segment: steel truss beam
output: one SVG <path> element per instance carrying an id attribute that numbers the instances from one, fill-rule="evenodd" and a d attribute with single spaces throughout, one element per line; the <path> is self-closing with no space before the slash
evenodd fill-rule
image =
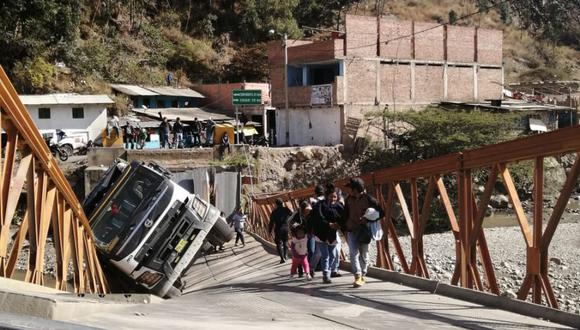
<path id="1" fill-rule="evenodd" d="M 385 235 L 377 245 L 377 266 L 395 271 L 395 264 L 391 257 L 390 246 L 394 247 L 402 271 L 408 274 L 429 278 L 424 256 L 423 235 L 429 221 L 431 204 L 438 200 L 445 210 L 455 241 L 455 270 L 451 279 L 452 284 L 500 295 L 493 264 L 483 228 L 485 212 L 499 179 L 507 192 L 526 245 L 526 276 L 517 295 L 519 299 L 526 300 L 531 291 L 533 303 L 542 304 L 542 294 L 547 304 L 555 309 L 559 307 L 548 277 L 549 266 L 548 257 L 549 247 L 571 194 L 577 185 L 580 170 L 580 126 L 568 128 L 459 153 L 451 154 L 428 160 L 417 161 L 406 165 L 388 168 L 361 175 L 367 184 L 367 191 L 373 193 L 382 205 L 386 216 L 381 220 Z M 543 195 L 544 157 L 557 156 L 576 152 L 576 160 L 568 175 L 553 211 L 543 232 Z M 297 201 L 313 196 L 313 187 L 289 192 L 274 193 L 262 198 L 254 197 L 252 201 L 252 217 L 249 222 L 249 229 L 264 238 L 273 240 L 267 230 L 269 215 L 277 198 L 281 198 L 296 208 Z M 529 224 L 509 170 L 509 165 L 522 161 L 534 161 L 533 224 Z M 411 241 L 410 266 L 400 244 L 400 236 L 393 225 L 392 212 L 395 204 L 399 204 Z M 483 192 L 478 197 L 473 189 L 472 173 L 477 170 L 487 171 L 487 181 Z M 455 185 L 458 199 L 451 201 L 446 186 Z M 344 187 L 346 180 L 340 180 L 334 183 L 340 187 Z M 418 181 L 427 187 L 419 190 Z M 485 276 L 483 280 L 480 274 L 480 268 Z M 478 269 L 478 252 L 481 265 Z"/>
<path id="2" fill-rule="evenodd" d="M 53 158 L 46 144 L 3 70 L 0 66 L 0 124 L 6 135 L 6 146 L 2 148 L 2 156 L 0 176 L 0 277 L 14 277 L 18 259 L 23 253 L 24 240 L 29 240 L 25 281 L 45 286 L 46 276 L 44 272 L 47 249 L 47 241 L 50 231 L 56 255 L 55 288 L 61 290 L 73 290 L 78 294 L 89 293 L 103 294 L 108 292 L 108 286 L 97 258 L 91 228 L 79 202 L 58 166 L 57 160 Z M 26 206 L 19 224 L 14 221 L 19 198 L 24 189 L 26 193 Z M 10 229 L 15 226 L 16 232 L 11 238 Z M 67 285 L 69 277 L 73 282 L 71 286 Z"/>

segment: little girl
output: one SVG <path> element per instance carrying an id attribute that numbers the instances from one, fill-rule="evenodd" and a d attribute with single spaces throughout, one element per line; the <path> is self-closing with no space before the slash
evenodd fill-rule
<path id="1" fill-rule="evenodd" d="M 311 278 L 308 260 L 308 253 L 307 242 L 308 238 L 306 236 L 304 227 L 300 227 L 295 230 L 295 234 L 291 241 L 292 262 L 291 269 L 291 277 L 295 276 L 297 272 L 297 268 L 299 265 L 303 268 L 305 275 L 306 273 L 307 280 L 311 280 Z"/>

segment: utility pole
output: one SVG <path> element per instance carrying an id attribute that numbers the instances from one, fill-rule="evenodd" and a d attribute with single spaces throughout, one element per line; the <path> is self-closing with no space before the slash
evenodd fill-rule
<path id="1" fill-rule="evenodd" d="M 285 134 L 286 140 L 286 144 L 290 147 L 290 122 L 289 102 L 288 93 L 288 60 L 287 33 L 284 33 L 283 39 L 284 45 L 284 74 L 285 96 L 285 101 L 286 123 L 285 127 L 286 131 Z"/>
<path id="2" fill-rule="evenodd" d="M 285 114 L 286 118 L 285 125 L 285 133 L 286 143 L 289 147 L 290 143 L 290 122 L 289 124 L 290 118 L 289 104 L 288 91 L 288 37 L 287 33 L 282 34 L 275 31 L 275 30 L 271 29 L 268 33 L 273 36 L 274 35 L 283 36 L 284 58 L 284 82 L 285 104 Z"/>
<path id="3" fill-rule="evenodd" d="M 570 126 L 573 126 L 573 113 L 572 106 L 573 104 L 571 94 L 571 87 L 568 87 L 569 94 L 568 95 L 569 99 L 570 115 Z"/>

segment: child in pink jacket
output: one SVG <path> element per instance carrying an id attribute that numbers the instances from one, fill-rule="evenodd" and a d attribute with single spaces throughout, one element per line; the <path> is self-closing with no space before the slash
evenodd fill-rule
<path id="1" fill-rule="evenodd" d="M 307 236 L 306 236 L 304 228 L 300 227 L 295 230 L 295 234 L 291 241 L 292 264 L 291 267 L 291 277 L 294 277 L 296 275 L 298 266 L 302 266 L 305 274 L 306 274 L 307 280 L 311 280 L 310 271 L 308 260 Z"/>

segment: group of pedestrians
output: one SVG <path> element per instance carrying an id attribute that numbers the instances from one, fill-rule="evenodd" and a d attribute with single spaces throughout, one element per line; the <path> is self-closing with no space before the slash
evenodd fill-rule
<path id="1" fill-rule="evenodd" d="M 207 146 L 213 145 L 213 136 L 216 123 L 210 118 L 204 124 L 196 118 L 186 127 L 181 121 L 178 116 L 173 124 L 165 117 L 161 117 L 161 114 L 159 114 L 161 121 L 159 126 L 160 144 L 160 148 L 173 148 L 200 147 L 205 144 Z M 174 139 L 170 142 L 171 133 Z M 205 142 L 201 142 L 203 138 Z"/>
<path id="2" fill-rule="evenodd" d="M 359 287 L 364 284 L 369 262 L 369 245 L 372 240 L 372 233 L 369 224 L 380 220 L 383 216 L 383 212 L 376 199 L 366 193 L 363 179 L 353 177 L 346 186 L 346 194 L 332 184 L 318 185 L 315 189 L 315 197 L 309 200 L 302 200 L 297 211 L 293 212 L 285 206 L 282 199 L 276 200 L 276 207 L 270 215 L 269 230 L 273 232 L 281 264 L 288 260 L 288 246 L 289 242 L 292 256 L 291 276 L 299 275 L 311 280 L 315 275 L 318 266 L 322 272 L 322 282 L 326 284 L 332 283 L 332 278 L 342 276 L 339 272 L 340 254 L 342 241 L 341 232 L 346 239 L 354 278 L 353 287 Z"/>
<path id="3" fill-rule="evenodd" d="M 126 149 L 143 149 L 148 138 L 149 134 L 146 128 L 142 128 L 138 123 L 127 122 L 127 124 L 122 128 L 123 134 L 123 138 Z M 112 126 L 118 135 L 118 127 Z"/>

